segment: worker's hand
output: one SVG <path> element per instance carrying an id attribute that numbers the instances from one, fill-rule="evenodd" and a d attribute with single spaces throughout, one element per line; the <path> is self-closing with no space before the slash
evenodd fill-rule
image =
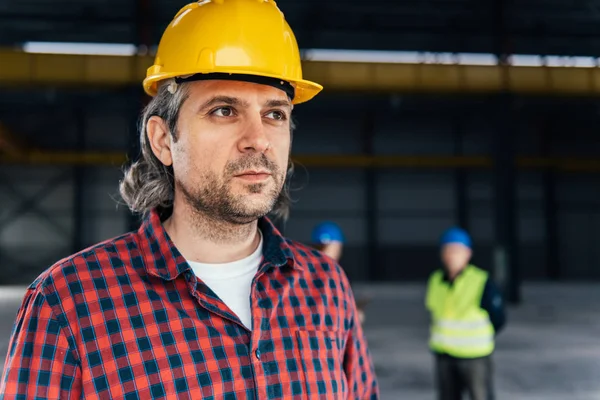
<path id="1" fill-rule="evenodd" d="M 364 323 L 365 319 L 365 314 L 363 310 L 362 309 L 358 309 L 357 311 L 358 313 L 358 317 L 361 324 L 362 325 Z"/>

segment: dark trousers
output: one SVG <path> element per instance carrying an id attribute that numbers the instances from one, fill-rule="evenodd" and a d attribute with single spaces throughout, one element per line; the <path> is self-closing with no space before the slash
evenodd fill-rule
<path id="1" fill-rule="evenodd" d="M 438 395 L 438 400 L 463 400 L 463 393 L 468 393 L 471 400 L 494 400 L 492 375 L 493 373 L 491 356 L 481 358 L 469 359 L 459 359 L 445 355 L 435 355 L 436 363 L 436 383 Z"/>

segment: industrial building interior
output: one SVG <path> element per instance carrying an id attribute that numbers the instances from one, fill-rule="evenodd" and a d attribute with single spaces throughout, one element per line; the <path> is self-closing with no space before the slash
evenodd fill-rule
<path id="1" fill-rule="evenodd" d="M 440 266 L 438 237 L 446 228 L 457 224 L 469 230 L 474 240 L 474 263 L 490 272 L 501 285 L 509 304 L 507 330 L 499 335 L 495 357 L 496 387 L 499 399 L 558 399 L 587 400 L 600 399 L 600 245 L 600 5 L 600 1 L 423 0 L 419 1 L 277 0 L 302 49 L 304 76 L 325 86 L 318 98 L 295 108 L 293 203 L 290 218 L 278 227 L 288 237 L 309 244 L 312 227 L 326 219 L 340 224 L 347 239 L 341 261 L 358 297 L 368 297 L 364 327 L 374 360 L 383 399 L 433 399 L 433 365 L 427 346 L 428 316 L 423 306 L 426 278 Z M 0 356 L 4 361 L 12 325 L 26 286 L 53 263 L 82 249 L 138 227 L 139 219 L 119 200 L 118 185 L 125 165 L 138 156 L 139 116 L 148 99 L 140 86 L 164 29 L 186 1 L 162 0 L 0 0 L 0 302 L 3 306 L 0 327 Z M 60 44 L 83 43 L 79 51 L 51 50 Z M 98 43 L 104 44 L 105 54 L 90 54 Z"/>

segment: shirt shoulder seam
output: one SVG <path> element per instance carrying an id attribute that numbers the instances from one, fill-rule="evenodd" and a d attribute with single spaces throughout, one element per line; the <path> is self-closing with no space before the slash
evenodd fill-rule
<path id="1" fill-rule="evenodd" d="M 75 356 L 76 361 L 78 365 L 81 365 L 81 359 L 80 355 L 75 346 L 73 346 L 74 334 L 70 328 L 67 322 L 65 321 L 57 315 L 54 308 L 48 301 L 46 292 L 49 284 L 44 280 L 35 286 L 29 289 L 40 294 L 43 298 L 45 304 L 49 307 L 52 318 L 56 320 L 60 327 L 61 331 L 66 330 L 72 339 L 73 340 L 69 340 L 69 336 L 65 335 L 65 340 L 66 340 L 70 350 Z"/>

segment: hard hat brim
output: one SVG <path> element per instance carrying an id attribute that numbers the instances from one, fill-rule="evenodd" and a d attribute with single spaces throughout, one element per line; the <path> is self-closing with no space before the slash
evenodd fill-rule
<path id="1" fill-rule="evenodd" d="M 322 91 L 323 86 L 315 82 L 307 80 L 295 80 L 282 78 L 281 76 L 277 76 L 266 74 L 261 74 L 254 71 L 236 70 L 224 71 L 219 69 L 218 73 L 243 74 L 260 76 L 283 80 L 288 82 L 295 87 L 295 95 L 292 101 L 293 104 L 298 104 L 306 102 L 315 97 L 318 93 Z M 161 73 L 153 74 L 145 79 L 143 83 L 143 87 L 145 92 L 152 97 L 156 96 L 159 82 L 172 78 L 187 76 L 200 73 L 213 73 L 218 71 L 195 72 L 167 73 Z"/>

